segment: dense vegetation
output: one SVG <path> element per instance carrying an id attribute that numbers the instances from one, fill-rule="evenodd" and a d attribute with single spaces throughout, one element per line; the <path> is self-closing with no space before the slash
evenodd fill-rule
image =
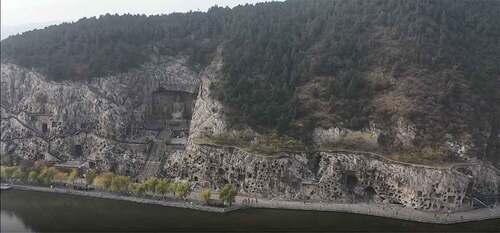
<path id="1" fill-rule="evenodd" d="M 400 117 L 413 121 L 419 131 L 415 142 L 417 146 L 442 142 L 448 133 L 456 135 L 466 132 L 473 135 L 489 135 L 476 138 L 481 153 L 492 155 L 499 151 L 498 134 L 500 126 L 500 40 L 500 1 L 410 0 L 323 0 L 307 1 L 291 0 L 284 2 L 265 3 L 227 8 L 213 7 L 207 13 L 196 12 L 158 16 L 126 15 L 122 16 L 106 15 L 99 18 L 82 19 L 72 24 L 64 24 L 11 37 L 2 42 L 2 58 L 29 67 L 35 67 L 56 80 L 70 79 L 79 80 L 125 71 L 163 55 L 187 55 L 194 67 L 201 69 L 209 63 L 218 47 L 222 47 L 224 62 L 224 77 L 221 83 L 214 85 L 217 95 L 228 107 L 229 117 L 235 125 L 248 124 L 259 130 L 273 128 L 307 142 L 312 128 L 338 126 L 358 130 L 368 127 L 370 122 L 390 126 Z M 394 139 L 390 137 L 382 138 L 382 144 L 394 144 Z"/>
<path id="2" fill-rule="evenodd" d="M 131 195 L 140 197 L 159 198 L 172 198 L 172 196 L 186 200 L 192 192 L 192 185 L 187 181 L 176 181 L 163 178 L 152 177 L 140 182 L 134 182 L 129 176 L 122 176 L 109 172 L 99 174 L 94 170 L 88 170 L 83 174 L 79 174 L 78 170 L 73 169 L 68 173 L 46 164 L 42 161 L 38 161 L 34 162 L 26 160 L 22 160 L 18 166 L 0 166 L 0 181 L 3 182 L 47 186 L 57 186 L 70 188 L 75 185 L 93 187 L 99 191 L 103 191 L 126 195 Z M 220 199 L 229 205 L 234 202 L 237 192 L 234 185 L 229 184 L 221 188 Z M 208 188 L 200 193 L 200 198 L 206 205 L 210 204 L 212 190 Z"/>

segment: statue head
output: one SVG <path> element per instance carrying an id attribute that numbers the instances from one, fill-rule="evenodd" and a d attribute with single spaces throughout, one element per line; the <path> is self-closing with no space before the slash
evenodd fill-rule
<path id="1" fill-rule="evenodd" d="M 184 114 L 184 104 L 180 101 L 180 97 L 178 96 L 176 96 L 176 99 L 174 103 L 173 104 L 172 118 L 175 119 L 182 119 L 182 118 Z"/>

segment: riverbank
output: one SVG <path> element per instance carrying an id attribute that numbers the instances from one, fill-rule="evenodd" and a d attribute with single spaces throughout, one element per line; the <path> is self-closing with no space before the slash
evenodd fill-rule
<path id="1" fill-rule="evenodd" d="M 259 199 L 258 202 L 251 205 L 252 207 L 261 208 L 286 209 L 322 211 L 332 211 L 337 212 L 359 214 L 398 219 L 425 223 L 444 224 L 450 224 L 468 222 L 500 218 L 500 205 L 493 208 L 486 208 L 450 213 L 438 213 L 426 212 L 408 208 L 401 207 L 397 205 L 389 204 L 372 204 L 364 203 L 350 204 L 336 203 L 314 202 L 283 201 L 277 200 L 263 200 Z"/>
<path id="2" fill-rule="evenodd" d="M 204 205 L 196 201 L 198 193 L 193 193 L 189 196 L 196 202 L 186 202 L 182 200 L 160 200 L 120 195 L 105 192 L 93 191 L 84 191 L 62 188 L 54 188 L 24 185 L 11 185 L 13 189 L 31 191 L 48 192 L 107 199 L 127 201 L 145 204 L 162 205 L 160 206 L 183 208 L 219 213 L 225 213 L 245 208 L 260 208 L 301 210 L 316 211 L 327 211 L 358 214 L 368 215 L 426 223 L 445 224 L 451 224 L 500 218 L 500 205 L 493 208 L 484 208 L 460 212 L 446 213 L 434 213 L 421 211 L 388 204 L 372 204 L 364 203 L 352 204 L 313 202 L 285 201 L 279 200 L 258 199 L 242 196 L 237 196 L 235 204 L 231 207 L 225 208 Z"/>
<path id="3" fill-rule="evenodd" d="M 64 194 L 75 195 L 96 198 L 108 199 L 126 201 L 134 202 L 143 204 L 162 205 L 160 206 L 183 208 L 198 210 L 219 213 L 224 213 L 244 208 L 245 206 L 235 204 L 231 207 L 224 208 L 205 205 L 198 203 L 187 202 L 182 200 L 173 200 L 175 199 L 167 200 L 157 200 L 148 198 L 144 198 L 129 196 L 120 195 L 111 193 L 95 191 L 83 191 L 71 189 L 54 187 L 54 188 L 35 186 L 25 185 L 11 184 L 12 189 L 28 191 L 46 192 Z"/>

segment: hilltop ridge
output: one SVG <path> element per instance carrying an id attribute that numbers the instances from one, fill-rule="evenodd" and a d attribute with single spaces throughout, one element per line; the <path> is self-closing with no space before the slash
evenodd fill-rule
<path id="1" fill-rule="evenodd" d="M 230 129 L 243 130 L 247 128 L 258 134 L 271 134 L 275 130 L 279 135 L 297 140 L 306 145 L 319 144 L 326 146 L 351 146 L 368 145 L 368 149 L 390 154 L 404 154 L 414 158 L 426 156 L 437 161 L 470 158 L 477 158 L 498 164 L 500 149 L 500 57 L 500 27 L 498 23 L 500 5 L 499 1 L 408 1 L 386 0 L 366 1 L 327 0 L 311 1 L 290 0 L 285 2 L 262 3 L 228 8 L 213 7 L 207 12 L 195 12 L 155 16 L 125 15 L 105 15 L 98 18 L 85 18 L 71 24 L 67 23 L 10 37 L 2 41 L 2 62 L 17 64 L 37 71 L 56 81 L 89 81 L 98 78 L 127 72 L 144 64 L 156 64 L 165 57 L 186 56 L 188 68 L 196 72 L 202 71 L 220 54 L 222 70 L 210 83 L 211 95 L 224 106 L 224 116 Z"/>

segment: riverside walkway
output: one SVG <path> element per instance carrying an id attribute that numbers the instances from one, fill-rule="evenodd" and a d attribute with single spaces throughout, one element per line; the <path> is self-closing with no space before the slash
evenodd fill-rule
<path id="1" fill-rule="evenodd" d="M 353 204 L 322 202 L 308 202 L 281 200 L 265 199 L 257 199 L 253 197 L 241 196 L 237 196 L 235 202 L 232 207 L 224 208 L 205 205 L 200 201 L 200 193 L 196 192 L 191 193 L 187 201 L 179 199 L 172 199 L 162 200 L 121 195 L 106 192 L 92 191 L 82 191 L 63 188 L 54 188 L 24 185 L 11 185 L 13 189 L 22 190 L 48 192 L 66 194 L 108 199 L 127 201 L 146 204 L 152 204 L 170 207 L 184 208 L 219 213 L 225 213 L 246 208 L 259 208 L 282 209 L 325 211 L 370 215 L 426 223 L 449 224 L 500 218 L 500 206 L 448 213 L 438 213 L 422 211 L 391 204 L 377 204 L 361 203 Z M 212 195 L 216 196 L 217 192 Z"/>
<path id="2" fill-rule="evenodd" d="M 426 223 L 449 224 L 500 218 L 500 206 L 496 206 L 491 208 L 483 208 L 457 212 L 445 213 L 441 213 L 427 212 L 403 207 L 393 204 L 379 204 L 359 203 L 353 204 L 322 202 L 308 202 L 260 199 L 248 198 L 239 196 L 236 202 L 241 202 L 246 199 L 252 200 L 248 206 L 259 208 L 286 209 L 303 210 L 326 211 L 360 214 L 399 219 Z"/>
<path id="3" fill-rule="evenodd" d="M 38 186 L 23 185 L 14 184 L 10 186 L 14 189 L 19 190 L 29 191 L 46 192 L 64 194 L 83 196 L 87 197 L 107 199 L 126 201 L 128 201 L 145 204 L 151 204 L 164 206 L 168 207 L 172 207 L 192 209 L 196 210 L 220 213 L 224 213 L 244 208 L 247 206 L 238 205 L 236 204 L 231 207 L 224 208 L 205 205 L 198 201 L 193 199 L 186 201 L 179 199 L 172 199 L 160 200 L 156 199 L 122 195 L 105 192 L 95 191 L 84 191 L 65 188 L 54 188 Z M 191 197 L 195 194 L 193 193 Z"/>

